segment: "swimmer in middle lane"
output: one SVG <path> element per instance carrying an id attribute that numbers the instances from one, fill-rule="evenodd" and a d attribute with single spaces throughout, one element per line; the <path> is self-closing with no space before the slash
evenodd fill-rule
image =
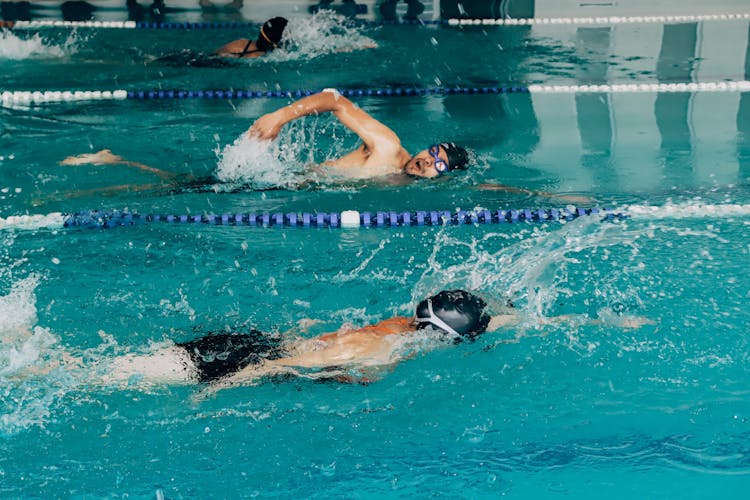
<path id="1" fill-rule="evenodd" d="M 451 142 L 438 142 L 412 155 L 404 148 L 398 135 L 390 128 L 357 106 L 334 89 L 329 89 L 304 98 L 258 118 L 248 130 L 249 137 L 259 140 L 274 140 L 286 124 L 305 116 L 330 112 L 345 126 L 360 138 L 361 144 L 354 150 L 342 156 L 313 167 L 318 177 L 336 179 L 339 184 L 342 180 L 391 179 L 394 184 L 410 179 L 434 179 L 466 170 L 470 167 L 470 155 L 466 149 Z M 200 179 L 190 176 L 179 176 L 173 173 L 121 158 L 107 149 L 95 153 L 69 157 L 62 161 L 62 165 L 101 164 L 119 164 L 138 168 L 157 175 L 169 183 L 166 187 L 172 188 L 210 186 L 221 182 L 215 178 Z M 553 198 L 572 203 L 585 203 L 591 199 L 578 196 L 561 195 L 496 184 L 479 184 L 477 189 L 506 191 Z M 137 186 L 123 186 L 110 189 L 137 191 Z"/>

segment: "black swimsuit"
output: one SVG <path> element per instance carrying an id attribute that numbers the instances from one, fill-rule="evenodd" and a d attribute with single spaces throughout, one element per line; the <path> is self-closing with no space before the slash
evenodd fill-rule
<path id="1" fill-rule="evenodd" d="M 224 333 L 209 335 L 183 343 L 175 344 L 186 351 L 197 370 L 199 382 L 210 382 L 235 373 L 250 365 L 261 364 L 265 359 L 273 360 L 281 357 L 285 354 L 280 346 L 280 339 L 252 329 L 249 333 L 235 334 Z"/>
<path id="2" fill-rule="evenodd" d="M 158 58 L 154 61 L 168 66 L 181 67 L 186 66 L 195 67 L 218 68 L 235 66 L 237 63 L 232 63 L 231 59 L 240 59 L 249 54 L 260 53 L 265 53 L 265 50 L 258 49 L 248 50 L 254 40 L 250 39 L 241 52 L 230 52 L 230 57 L 213 54 L 207 54 L 187 49 L 183 49 L 176 53 L 172 53 Z"/>
<path id="3" fill-rule="evenodd" d="M 249 39 L 242 51 L 238 53 L 236 52 L 232 52 L 231 54 L 236 57 L 241 58 L 248 54 L 251 54 L 259 52 L 266 52 L 263 50 L 258 49 L 248 50 L 250 46 L 253 42 L 255 40 Z"/>

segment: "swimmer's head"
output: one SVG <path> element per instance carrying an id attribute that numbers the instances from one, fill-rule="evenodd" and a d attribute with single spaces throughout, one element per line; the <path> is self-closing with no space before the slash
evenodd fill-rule
<path id="1" fill-rule="evenodd" d="M 257 49 L 266 52 L 270 51 L 277 47 L 282 38 L 284 30 L 288 22 L 288 20 L 282 17 L 275 17 L 265 22 L 260 29 L 260 31 L 256 43 Z"/>
<path id="2" fill-rule="evenodd" d="M 467 150 L 452 143 L 444 142 L 446 143 L 434 144 L 425 150 L 421 151 L 408 161 L 404 167 L 404 173 L 412 176 L 428 178 L 436 177 L 447 173 L 454 170 L 464 170 L 468 167 L 469 157 Z"/>
<path id="3" fill-rule="evenodd" d="M 443 291 L 420 302 L 417 306 L 414 320 L 417 325 L 417 329 L 431 327 L 447 334 L 455 335 L 457 342 L 464 338 L 472 339 L 485 332 L 490 321 L 490 316 L 485 312 L 486 302 L 477 296 L 463 290 L 455 290 L 451 291 Z"/>

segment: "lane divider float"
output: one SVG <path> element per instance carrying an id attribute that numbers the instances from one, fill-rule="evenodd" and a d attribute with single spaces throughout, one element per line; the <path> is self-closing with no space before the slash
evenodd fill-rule
<path id="1" fill-rule="evenodd" d="M 607 94 L 625 93 L 738 92 L 750 92 L 750 81 L 734 81 L 671 83 L 593 84 L 558 85 L 536 84 L 527 86 L 437 87 L 421 87 L 348 89 L 336 89 L 343 95 L 349 97 L 409 97 L 435 95 L 478 94 L 508 94 L 515 93 L 548 94 L 592 93 Z M 133 100 L 197 99 L 227 99 L 300 98 L 320 92 L 323 89 L 289 90 L 163 90 L 120 90 L 17 91 L 0 91 L 0 104 L 5 106 L 65 102 Z"/>
<path id="2" fill-rule="evenodd" d="M 412 26 L 429 25 L 456 27 L 487 26 L 598 25 L 640 24 L 657 23 L 664 24 L 721 21 L 735 21 L 750 20 L 750 13 L 725 13 L 719 14 L 676 15 L 610 16 L 566 17 L 510 18 L 455 18 L 431 20 L 426 19 L 384 20 L 370 22 L 354 19 L 353 21 L 365 24 L 386 25 L 408 25 Z M 0 28 L 13 29 L 74 28 L 111 29 L 163 29 L 167 30 L 232 29 L 241 29 L 259 27 L 262 23 L 246 21 L 238 22 L 161 22 L 105 21 L 90 20 L 86 21 L 71 21 L 43 19 L 26 21 L 0 21 Z"/>

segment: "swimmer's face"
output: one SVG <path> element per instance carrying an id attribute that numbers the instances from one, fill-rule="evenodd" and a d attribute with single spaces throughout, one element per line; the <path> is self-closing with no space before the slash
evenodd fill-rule
<path id="1" fill-rule="evenodd" d="M 436 177 L 448 171 L 448 158 L 446 152 L 442 147 L 436 145 L 428 149 L 423 150 L 418 153 L 407 162 L 403 169 L 406 174 L 419 177 L 428 178 Z"/>

